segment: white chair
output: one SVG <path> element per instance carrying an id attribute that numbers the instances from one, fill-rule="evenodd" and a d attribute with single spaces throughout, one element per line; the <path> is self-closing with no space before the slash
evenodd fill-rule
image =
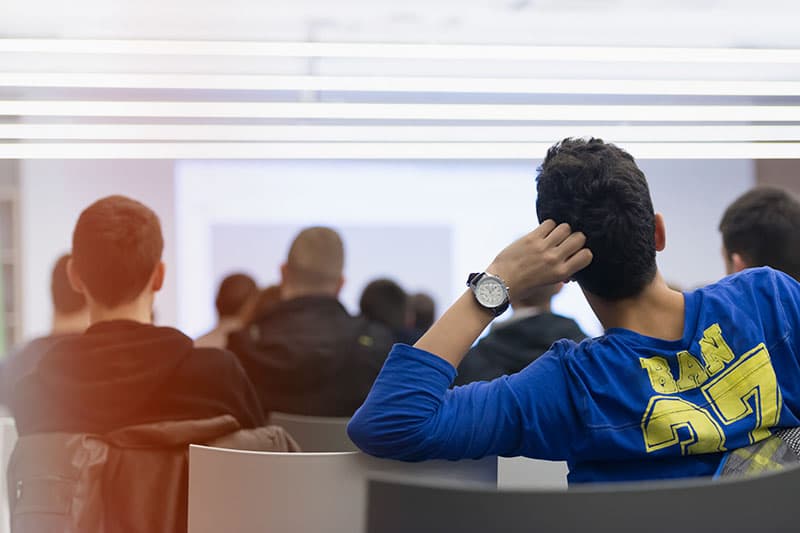
<path id="1" fill-rule="evenodd" d="M 240 451 L 192 445 L 190 449 L 189 468 L 189 533 L 218 533 L 224 531 L 240 533 L 363 533 L 365 527 L 367 480 L 388 475 L 410 480 L 456 480 L 462 483 L 485 487 L 496 487 L 496 457 L 479 461 L 407 463 L 379 460 L 357 452 L 323 453 L 277 453 Z"/>
<path id="2" fill-rule="evenodd" d="M 503 490 L 536 489 L 567 490 L 567 480 L 568 468 L 565 462 L 548 461 L 521 457 L 506 458 L 500 457 L 498 461 L 498 489 Z"/>
<path id="3" fill-rule="evenodd" d="M 300 446 L 303 452 L 334 452 L 359 451 L 349 438 L 346 432 L 346 428 L 349 418 L 326 417 L 307 416 L 273 412 L 270 416 L 270 424 L 280 426 L 287 430 Z"/>
<path id="4" fill-rule="evenodd" d="M 8 533 L 10 530 L 10 517 L 8 500 L 6 476 L 10 458 L 16 444 L 18 436 L 15 424 L 14 419 L 10 417 L 1 417 L 0 422 L 0 467 L 2 470 L 2 480 L 0 480 L 0 533 Z"/>

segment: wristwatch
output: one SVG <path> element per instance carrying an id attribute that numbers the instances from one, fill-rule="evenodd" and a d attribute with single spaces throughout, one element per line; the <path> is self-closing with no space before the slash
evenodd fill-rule
<path id="1" fill-rule="evenodd" d="M 495 317 L 500 315 L 508 309 L 509 305 L 509 291 L 504 281 L 499 277 L 486 272 L 472 273 L 468 276 L 467 284 L 472 291 L 478 304 L 492 313 Z"/>

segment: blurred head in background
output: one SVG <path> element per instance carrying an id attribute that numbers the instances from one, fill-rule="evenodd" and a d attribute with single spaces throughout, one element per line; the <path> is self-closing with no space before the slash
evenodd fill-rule
<path id="1" fill-rule="evenodd" d="M 70 283 L 67 271 L 67 265 L 70 259 L 70 254 L 65 254 L 56 261 L 51 275 L 51 293 L 53 305 L 53 321 L 51 334 L 58 335 L 77 333 L 82 333 L 89 325 L 89 313 L 85 296 L 73 289 Z"/>
<path id="2" fill-rule="evenodd" d="M 72 257 L 68 264 L 69 278 L 74 289 L 84 295 L 88 303 L 91 322 L 120 319 L 124 319 L 147 323 L 152 322 L 152 309 L 155 295 L 162 287 L 166 268 L 161 259 L 164 245 L 160 222 L 156 214 L 142 203 L 123 196 L 110 196 L 97 201 L 82 212 L 75 227 L 73 235 Z"/>
<path id="3" fill-rule="evenodd" d="M 409 304 L 411 319 L 411 328 L 424 332 L 433 324 L 435 316 L 435 303 L 432 297 L 424 293 L 415 293 L 409 297 Z"/>
<path id="4" fill-rule="evenodd" d="M 281 301 L 281 291 L 279 285 L 271 285 L 257 292 L 246 305 L 242 317 L 242 324 L 246 325 L 256 320 L 275 306 Z"/>
<path id="5" fill-rule="evenodd" d="M 800 281 L 800 203 L 787 192 L 781 189 L 769 187 L 758 187 L 742 195 L 728 207 L 723 216 L 719 227 L 723 241 L 723 255 L 726 266 L 726 273 L 731 274 L 751 267 L 768 266 L 782 271 Z"/>
<path id="6" fill-rule="evenodd" d="M 344 283 L 343 269 L 344 265 L 344 248 L 342 240 L 337 232 L 328 227 L 310 227 L 300 232 L 294 240 L 290 248 L 286 262 L 281 267 L 281 294 L 283 301 L 305 296 L 322 296 L 337 297 Z"/>
<path id="7" fill-rule="evenodd" d="M 258 288 L 256 282 L 249 275 L 241 273 L 235 273 L 225 277 L 219 287 L 215 302 L 216 309 L 220 320 L 231 318 L 240 319 L 243 313 L 246 309 L 246 305 L 258 294 Z"/>
<path id="8" fill-rule="evenodd" d="M 393 331 L 403 330 L 407 327 L 408 319 L 408 297 L 405 291 L 394 281 L 387 279 L 378 279 L 369 283 L 361 294 L 360 305 L 361 314 L 369 320 L 383 324 Z"/>

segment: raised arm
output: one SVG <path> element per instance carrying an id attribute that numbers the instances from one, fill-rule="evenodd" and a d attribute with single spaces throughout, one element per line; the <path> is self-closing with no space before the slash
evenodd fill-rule
<path id="1" fill-rule="evenodd" d="M 448 390 L 456 374 L 455 368 L 479 334 L 492 321 L 493 315 L 476 303 L 471 292 L 465 292 L 413 347 L 395 346 L 366 401 L 353 418 L 348 429 L 351 439 L 366 452 L 374 455 L 410 460 L 437 458 L 454 459 L 487 455 L 519 453 L 522 449 L 519 440 L 523 422 L 546 423 L 550 414 L 543 411 L 533 412 L 528 398 L 521 398 L 517 390 L 538 389 L 545 394 L 548 379 L 562 385 L 565 380 L 557 357 L 544 358 L 536 367 L 512 377 Z M 486 271 L 502 278 L 511 292 L 565 280 L 591 262 L 591 252 L 584 248 L 585 238 L 581 233 L 572 233 L 568 225 L 545 221 L 535 230 L 512 244 L 500 253 Z"/>
<path id="2" fill-rule="evenodd" d="M 585 236 L 581 233 L 572 233 L 568 224 L 557 225 L 551 220 L 547 220 L 536 229 L 510 245 L 498 255 L 486 271 L 498 276 L 505 281 L 510 292 L 527 289 L 565 280 L 578 271 L 588 266 L 592 259 L 591 251 L 584 248 Z M 494 318 L 477 304 L 471 292 L 467 290 L 414 346 L 432 353 L 457 367 L 472 344 Z"/>

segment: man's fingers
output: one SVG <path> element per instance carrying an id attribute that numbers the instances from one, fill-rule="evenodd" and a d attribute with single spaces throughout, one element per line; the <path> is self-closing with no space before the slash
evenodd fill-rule
<path id="1" fill-rule="evenodd" d="M 557 225 L 553 220 L 549 219 L 544 221 L 534 230 L 531 233 L 532 236 L 537 236 L 543 239 L 549 235 L 557 226 Z"/>
<path id="2" fill-rule="evenodd" d="M 580 232 L 576 232 L 569 235 L 556 249 L 562 258 L 568 258 L 583 248 L 586 242 L 586 238 L 584 234 Z"/>
<path id="3" fill-rule="evenodd" d="M 545 237 L 544 241 L 546 245 L 550 247 L 554 247 L 558 246 L 565 240 L 569 237 L 572 231 L 569 225 L 564 222 L 556 227 Z"/>
<path id="4" fill-rule="evenodd" d="M 565 261 L 564 265 L 567 270 L 566 278 L 585 268 L 592 262 L 593 256 L 591 251 L 587 248 L 583 248 L 577 252 Z"/>

